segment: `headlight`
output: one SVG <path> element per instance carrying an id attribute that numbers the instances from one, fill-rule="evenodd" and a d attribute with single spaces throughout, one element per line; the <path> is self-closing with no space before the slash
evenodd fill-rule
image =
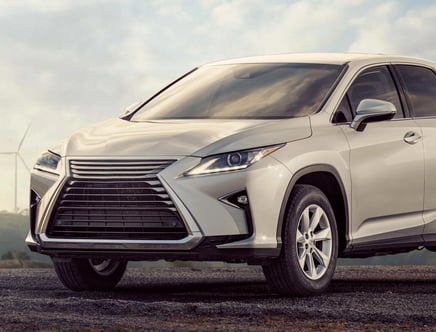
<path id="1" fill-rule="evenodd" d="M 283 144 L 272 146 L 247 150 L 231 152 L 212 156 L 204 158 L 200 161 L 200 163 L 185 173 L 183 174 L 186 176 L 199 175 L 232 171 L 244 169 L 255 163 L 264 157 L 275 151 L 283 146 Z"/>
<path id="2" fill-rule="evenodd" d="M 60 174 L 60 165 L 61 157 L 53 152 L 47 151 L 42 154 L 38 159 L 34 167 L 36 169 L 47 172 L 56 174 Z"/>

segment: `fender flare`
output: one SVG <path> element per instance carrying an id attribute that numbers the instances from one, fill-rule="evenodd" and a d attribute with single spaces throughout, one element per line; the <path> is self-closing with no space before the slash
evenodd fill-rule
<path id="1" fill-rule="evenodd" d="M 318 172 L 324 172 L 333 175 L 337 182 L 341 191 L 344 206 L 345 210 L 344 212 L 345 218 L 345 236 L 347 244 L 350 242 L 349 235 L 349 211 L 347 198 L 345 188 L 342 181 L 340 176 L 336 169 L 330 165 L 326 164 L 315 164 L 303 168 L 296 172 L 292 177 L 288 185 L 284 196 L 282 202 L 280 210 L 276 236 L 277 240 L 277 244 L 279 248 L 281 248 L 282 242 L 282 230 L 285 216 L 287 211 L 289 201 L 294 187 L 300 178 L 308 174 Z"/>

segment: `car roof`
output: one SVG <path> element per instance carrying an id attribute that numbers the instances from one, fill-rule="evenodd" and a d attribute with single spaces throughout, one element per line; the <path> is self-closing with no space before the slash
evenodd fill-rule
<path id="1" fill-rule="evenodd" d="M 435 68 L 436 63 L 431 61 L 409 56 L 390 55 L 382 54 L 350 53 L 291 53 L 289 54 L 265 55 L 263 56 L 247 57 L 236 59 L 227 60 L 210 63 L 211 65 L 224 64 L 253 63 L 309 63 L 332 64 L 342 65 L 351 62 L 363 62 L 367 63 L 372 62 L 376 63 L 379 62 L 414 63 L 420 63 L 430 65 Z"/>

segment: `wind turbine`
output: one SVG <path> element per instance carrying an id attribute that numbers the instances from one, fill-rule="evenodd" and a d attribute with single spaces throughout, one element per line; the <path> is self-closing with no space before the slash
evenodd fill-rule
<path id="1" fill-rule="evenodd" d="M 14 211 L 18 213 L 18 206 L 17 199 L 18 193 L 17 189 L 18 183 L 18 159 L 20 159 L 22 163 L 28 172 L 30 173 L 30 169 L 27 165 L 23 157 L 21 156 L 20 151 L 31 125 L 29 124 L 26 129 L 18 145 L 18 147 L 16 151 L 12 152 L 0 152 L 0 155 L 13 155 L 15 160 L 15 168 L 14 166 L 15 172 L 15 190 Z"/>

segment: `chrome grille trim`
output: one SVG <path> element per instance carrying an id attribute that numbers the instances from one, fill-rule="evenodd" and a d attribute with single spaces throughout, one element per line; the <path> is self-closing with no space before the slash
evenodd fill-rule
<path id="1" fill-rule="evenodd" d="M 173 163 L 175 160 L 164 160 L 142 161 L 131 161 L 109 160 L 102 161 L 98 160 L 87 161 L 83 160 L 70 160 L 70 170 L 72 178 L 89 178 L 94 179 L 98 178 L 107 179 L 122 179 L 126 178 L 135 179 L 151 179 L 155 178 L 155 175 Z"/>
<path id="2" fill-rule="evenodd" d="M 160 181 L 157 174 L 176 160 L 69 160 L 70 176 L 66 181 L 57 200 L 54 213 L 47 230 L 47 235 L 54 238 L 79 239 L 174 240 L 179 240 L 188 236 L 188 231 L 173 202 Z"/>

